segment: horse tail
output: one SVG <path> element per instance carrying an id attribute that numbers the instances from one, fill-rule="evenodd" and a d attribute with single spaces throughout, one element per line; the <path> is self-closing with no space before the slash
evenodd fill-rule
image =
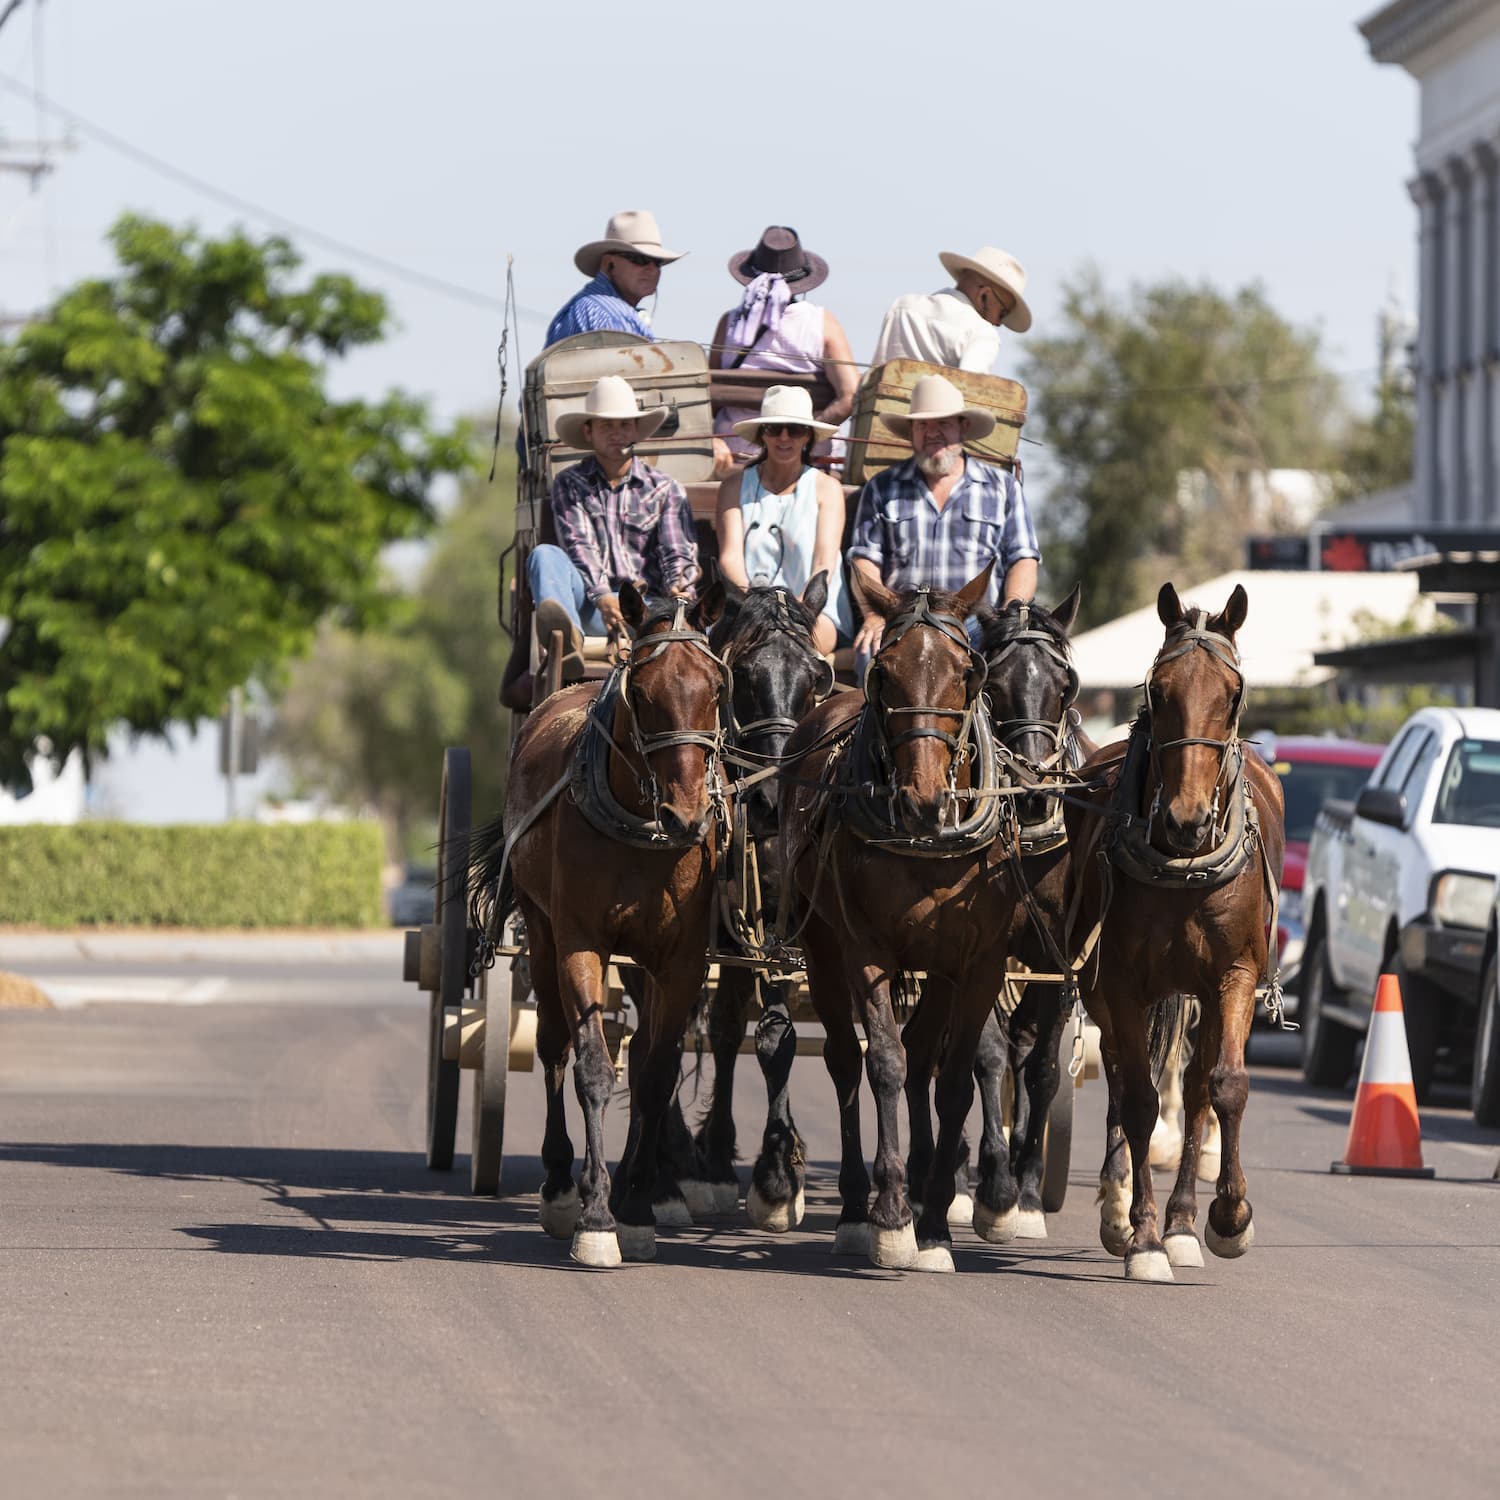
<path id="1" fill-rule="evenodd" d="M 466 838 L 463 856 L 468 875 L 470 924 L 483 931 L 495 932 L 514 909 L 516 899 L 512 871 L 505 857 L 506 839 L 503 814 L 472 830 Z"/>
<path id="2" fill-rule="evenodd" d="M 1150 1015 L 1148 1038 L 1149 1061 L 1153 1083 L 1159 1083 L 1168 1060 L 1179 1047 L 1186 1033 L 1190 1017 L 1189 997 L 1181 993 L 1174 993 L 1153 1006 Z"/>

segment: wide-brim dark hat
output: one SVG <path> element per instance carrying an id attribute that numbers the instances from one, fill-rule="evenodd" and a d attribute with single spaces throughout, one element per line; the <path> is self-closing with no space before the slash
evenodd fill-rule
<path id="1" fill-rule="evenodd" d="M 828 263 L 824 259 L 805 250 L 795 230 L 785 226 L 771 226 L 765 230 L 759 242 L 753 249 L 740 252 L 730 258 L 728 265 L 731 276 L 746 286 L 759 275 L 768 273 L 782 276 L 794 294 L 800 294 L 819 286 L 828 278 Z"/>

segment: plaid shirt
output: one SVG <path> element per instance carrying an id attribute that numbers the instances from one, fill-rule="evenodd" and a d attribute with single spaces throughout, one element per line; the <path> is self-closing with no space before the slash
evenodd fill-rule
<path id="1" fill-rule="evenodd" d="M 651 338 L 650 330 L 631 305 L 620 297 L 612 281 L 601 271 L 576 294 L 555 316 L 547 331 L 546 344 L 551 345 L 571 335 L 592 331 L 623 331 Z"/>
<path id="2" fill-rule="evenodd" d="M 988 602 L 998 604 L 1005 573 L 1019 559 L 1041 559 L 1038 543 L 1021 484 L 1007 471 L 966 456 L 964 473 L 939 511 L 914 457 L 869 479 L 860 494 L 848 558 L 872 561 L 887 587 L 904 591 L 924 586 L 956 593 L 993 559 L 999 562 L 990 583 Z"/>
<path id="3" fill-rule="evenodd" d="M 677 588 L 692 588 L 698 577 L 696 533 L 685 491 L 675 479 L 633 457 L 629 471 L 618 486 L 612 486 L 593 457 L 558 473 L 553 483 L 552 507 L 558 541 L 583 578 L 587 600 L 595 605 L 604 594 L 617 593 L 622 582 L 644 579 L 651 592 L 664 595 Z"/>

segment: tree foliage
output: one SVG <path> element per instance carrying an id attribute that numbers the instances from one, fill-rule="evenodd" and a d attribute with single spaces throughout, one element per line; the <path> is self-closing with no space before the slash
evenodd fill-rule
<path id="1" fill-rule="evenodd" d="M 431 482 L 468 462 L 462 433 L 434 430 L 421 403 L 397 391 L 376 402 L 332 400 L 324 387 L 328 361 L 382 338 L 388 321 L 384 300 L 343 275 L 325 274 L 297 284 L 299 257 L 284 239 L 214 238 L 129 216 L 110 232 L 120 269 L 109 279 L 83 281 L 0 350 L 0 783 L 29 784 L 27 764 L 39 740 L 59 762 L 75 749 L 99 756 L 116 726 L 147 734 L 218 713 L 228 689 L 275 670 L 307 646 L 325 618 L 364 624 L 383 603 L 376 563 L 382 547 L 427 528 Z"/>
<path id="2" fill-rule="evenodd" d="M 1317 333 L 1293 328 L 1272 309 L 1258 286 L 1227 295 L 1209 286 L 1173 281 L 1137 288 L 1124 298 L 1111 295 L 1095 272 L 1084 272 L 1065 287 L 1058 334 L 1027 339 L 1024 376 L 1046 450 L 1046 496 L 1041 518 L 1049 574 L 1060 589 L 1082 582 L 1085 624 L 1096 624 L 1146 603 L 1168 576 L 1191 583 L 1241 563 L 1254 493 L 1249 477 L 1277 468 L 1332 469 L 1344 414 L 1336 381 L 1323 367 Z M 1208 481 L 1196 494 L 1182 479 L 1201 474 Z"/>

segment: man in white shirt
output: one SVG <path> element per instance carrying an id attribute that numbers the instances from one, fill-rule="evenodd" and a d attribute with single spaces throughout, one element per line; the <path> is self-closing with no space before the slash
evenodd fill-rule
<path id="1" fill-rule="evenodd" d="M 885 316 L 872 363 L 878 365 L 890 359 L 909 358 L 947 367 L 985 373 L 991 372 L 998 355 L 1000 325 L 1022 333 L 1030 327 L 1033 315 L 1024 299 L 1026 271 L 1014 257 L 993 247 L 983 247 L 972 257 L 943 251 L 939 258 L 956 283 L 930 295 L 912 294 L 897 298 Z"/>

